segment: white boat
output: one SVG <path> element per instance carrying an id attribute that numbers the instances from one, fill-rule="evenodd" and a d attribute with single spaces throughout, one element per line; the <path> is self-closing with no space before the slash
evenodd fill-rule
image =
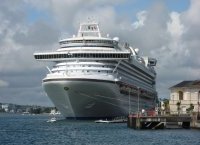
<path id="1" fill-rule="evenodd" d="M 107 120 L 99 119 L 101 120 L 96 120 L 95 123 L 126 123 L 127 121 L 127 119 L 117 119 L 109 120 L 105 119 Z"/>
<path id="2" fill-rule="evenodd" d="M 103 120 L 99 119 L 101 120 L 96 120 L 95 123 L 110 123 L 110 121 L 108 120 Z"/>
<path id="3" fill-rule="evenodd" d="M 155 82 L 156 74 L 154 67 L 156 64 L 156 60 L 152 58 L 142 57 L 139 54 L 139 49 L 133 48 L 127 43 L 121 44 L 118 37 L 111 38 L 108 36 L 103 36 L 100 31 L 98 23 L 94 22 L 89 22 L 85 23 L 81 23 L 77 36 L 73 35 L 72 38 L 64 38 L 59 41 L 60 46 L 57 50 L 49 52 L 40 52 L 34 53 L 35 59 L 39 61 L 49 61 L 54 62 L 54 66 L 52 68 L 46 67 L 50 71 L 43 80 L 42 84 L 45 91 L 51 100 L 65 118 L 71 118 L 87 119 L 94 118 L 107 118 L 121 116 L 128 116 L 129 112 L 134 112 L 138 109 L 142 108 L 146 110 L 154 107 L 157 99 L 157 93 L 155 87 Z"/>
<path id="4" fill-rule="evenodd" d="M 49 123 L 52 123 L 57 121 L 55 117 L 52 118 L 46 121 Z"/>

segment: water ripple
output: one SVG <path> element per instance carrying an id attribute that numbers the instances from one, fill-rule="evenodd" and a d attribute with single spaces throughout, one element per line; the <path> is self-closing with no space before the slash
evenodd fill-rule
<path id="1" fill-rule="evenodd" d="M 63 120 L 53 123 L 48 123 L 46 122 L 49 117 L 40 115 L 32 116 L 10 115 L 0 114 L 0 145 L 31 145 L 29 144 L 38 145 L 127 145 L 133 144 L 136 145 L 191 145 L 200 145 L 200 130 L 186 130 L 182 129 L 168 130 L 134 130 L 127 128 L 126 124 L 96 124 L 92 121 L 69 121 Z"/>

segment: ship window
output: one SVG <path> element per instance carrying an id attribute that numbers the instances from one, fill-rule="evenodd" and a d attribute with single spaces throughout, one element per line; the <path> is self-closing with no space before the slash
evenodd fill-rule
<path id="1" fill-rule="evenodd" d="M 97 71 L 100 72 L 100 70 Z"/>

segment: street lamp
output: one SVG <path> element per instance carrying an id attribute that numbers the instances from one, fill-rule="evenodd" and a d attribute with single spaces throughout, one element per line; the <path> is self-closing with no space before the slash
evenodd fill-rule
<path id="1" fill-rule="evenodd" d="M 138 101 L 137 99 L 138 105 L 137 111 L 138 113 L 138 118 L 139 116 L 140 105 L 139 94 L 140 89 L 141 88 L 137 87 L 138 91 L 137 92 Z"/>
<path id="2" fill-rule="evenodd" d="M 197 119 L 200 120 L 199 109 L 200 101 L 199 103 L 200 92 L 199 90 L 198 95 L 198 112 Z"/>
<path id="3" fill-rule="evenodd" d="M 129 90 L 129 116 L 131 112 L 131 107 L 130 104 L 131 106 L 130 101 L 130 87 Z"/>

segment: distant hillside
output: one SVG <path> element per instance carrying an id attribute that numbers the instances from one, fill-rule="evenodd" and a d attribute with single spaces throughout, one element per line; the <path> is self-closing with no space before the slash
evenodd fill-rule
<path id="1" fill-rule="evenodd" d="M 0 112 L 15 113 L 22 113 L 24 112 L 32 114 L 50 113 L 52 109 L 54 109 L 58 110 L 54 107 L 47 107 L 35 105 L 20 105 L 9 103 L 0 103 Z"/>

